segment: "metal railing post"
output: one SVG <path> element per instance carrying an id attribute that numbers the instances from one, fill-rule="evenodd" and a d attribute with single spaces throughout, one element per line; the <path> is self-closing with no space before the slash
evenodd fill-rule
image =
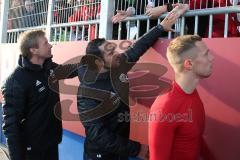
<path id="1" fill-rule="evenodd" d="M 7 31 L 8 17 L 9 5 L 9 1 L 3 0 L 1 0 L 1 10 L 0 25 L 0 43 L 6 43 L 7 41 Z"/>
<path id="2" fill-rule="evenodd" d="M 51 40 L 51 28 L 53 16 L 52 17 L 53 13 L 53 12 L 55 0 L 49 0 L 48 7 L 47 21 L 46 32 L 46 36 L 49 41 Z"/>
<path id="3" fill-rule="evenodd" d="M 102 0 L 101 3 L 101 8 L 100 19 L 99 36 L 101 38 L 112 39 L 113 25 L 111 19 L 114 14 L 114 6 L 115 0 Z"/>

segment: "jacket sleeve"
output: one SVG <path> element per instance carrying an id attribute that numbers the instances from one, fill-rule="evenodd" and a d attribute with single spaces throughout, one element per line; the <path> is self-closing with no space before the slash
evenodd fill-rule
<path id="1" fill-rule="evenodd" d="M 73 78 L 77 76 L 78 76 L 78 68 L 80 65 L 80 63 L 73 64 L 69 64 L 61 65 L 53 62 L 55 79 L 60 80 L 64 79 Z"/>
<path id="2" fill-rule="evenodd" d="M 162 34 L 164 31 L 163 27 L 160 24 L 152 28 L 149 32 L 144 35 L 131 46 L 127 49 L 125 53 L 122 54 L 126 56 L 127 56 L 127 61 L 131 63 L 133 63 L 137 62 L 142 55 L 155 43 Z"/>
<path id="3" fill-rule="evenodd" d="M 84 122 L 83 124 L 85 128 L 86 135 L 90 141 L 92 141 L 98 144 L 101 148 L 110 153 L 116 154 L 124 156 L 131 156 L 136 157 L 140 151 L 140 146 L 141 146 L 139 142 L 136 142 L 124 137 L 122 137 L 112 132 L 107 128 L 104 125 L 101 121 L 100 119 L 89 122 Z"/>
<path id="4" fill-rule="evenodd" d="M 6 83 L 2 86 L 3 102 L 3 131 L 7 139 L 7 144 L 9 149 L 10 159 L 13 160 L 24 160 L 25 158 L 25 146 L 23 142 L 24 140 L 22 134 L 21 127 L 24 120 L 25 95 L 24 90 L 21 86 L 15 79 L 11 78 L 6 81 Z"/>

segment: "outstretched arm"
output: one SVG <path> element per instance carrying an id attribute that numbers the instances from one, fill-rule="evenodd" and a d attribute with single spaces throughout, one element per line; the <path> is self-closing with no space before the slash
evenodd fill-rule
<path id="1" fill-rule="evenodd" d="M 127 61 L 130 62 L 137 62 L 142 55 L 155 43 L 162 34 L 163 32 L 168 31 L 175 31 L 171 28 L 172 26 L 172 25 L 176 23 L 177 19 L 186 12 L 187 8 L 185 5 L 182 5 L 180 4 L 174 8 L 165 18 L 161 23 L 162 24 L 158 25 L 150 30 L 149 32 L 144 35 L 131 46 L 128 48 L 124 54 L 126 57 L 127 55 Z"/>
<path id="2" fill-rule="evenodd" d="M 117 10 L 117 14 L 112 17 L 112 22 L 114 23 L 118 23 L 122 21 L 128 17 L 129 17 L 135 14 L 135 8 L 133 7 L 128 7 L 126 11 L 122 10 Z"/>
<path id="3" fill-rule="evenodd" d="M 166 12 L 172 12 L 172 10 L 174 10 L 173 12 L 176 12 L 176 10 L 179 10 L 181 15 L 189 9 L 189 5 L 187 4 L 182 4 L 178 3 L 174 4 L 168 3 L 163 4 L 165 5 L 154 7 L 149 6 L 151 5 L 147 5 L 146 9 L 146 13 L 145 14 L 151 18 L 155 19 L 157 18 Z"/>
<path id="4" fill-rule="evenodd" d="M 80 67 L 80 63 L 70 64 L 58 64 L 53 62 L 54 72 L 54 77 L 50 77 L 57 80 L 67 79 L 69 78 L 73 78 L 77 76 L 78 76 L 78 68 Z"/>
<path id="5" fill-rule="evenodd" d="M 156 7 L 152 7 L 148 5 L 147 5 L 146 9 L 146 13 L 145 14 L 151 18 L 154 18 L 155 19 L 162 15 L 164 13 L 168 11 L 167 6 L 167 5 L 158 6 Z"/>

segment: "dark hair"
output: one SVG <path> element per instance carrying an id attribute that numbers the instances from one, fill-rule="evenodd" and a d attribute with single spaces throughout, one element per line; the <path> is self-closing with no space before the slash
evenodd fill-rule
<path id="1" fill-rule="evenodd" d="M 103 38 L 98 38 L 96 39 L 95 39 L 89 42 L 86 49 L 86 55 L 92 55 L 96 56 L 100 58 L 102 58 L 102 53 L 100 49 L 98 48 L 105 42 L 107 41 Z"/>
<path id="2" fill-rule="evenodd" d="M 81 62 L 81 64 L 86 65 L 91 69 L 96 69 L 97 65 L 96 67 L 95 60 L 100 58 L 101 59 L 103 60 L 103 57 L 102 52 L 99 47 L 105 42 L 107 41 L 103 38 L 98 38 L 96 39 L 95 39 L 89 42 L 86 49 L 86 55 L 82 57 Z"/>

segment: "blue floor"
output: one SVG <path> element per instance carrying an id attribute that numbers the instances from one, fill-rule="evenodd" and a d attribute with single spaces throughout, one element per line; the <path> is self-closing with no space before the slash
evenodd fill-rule
<path id="1" fill-rule="evenodd" d="M 73 133 L 66 130 L 63 130 L 63 137 L 62 142 L 59 146 L 59 160 L 83 160 L 83 151 L 84 137 L 78 135 Z M 5 144 L 6 143 L 4 135 L 0 132 L 0 139 L 3 144 Z M 128 160 L 140 160 L 136 158 L 135 158 L 131 158 Z M 2 131 L 1 129 L 0 131 Z"/>
<path id="2" fill-rule="evenodd" d="M 83 149 L 84 137 L 80 136 L 68 131 L 64 130 L 63 133 L 63 138 L 62 142 L 59 146 L 59 154 L 60 160 L 82 160 L 83 154 Z M 132 158 L 129 160 L 138 160 L 140 159 Z"/>
<path id="3" fill-rule="evenodd" d="M 82 160 L 83 154 L 83 148 L 84 138 L 71 132 L 64 130 L 63 131 L 63 137 L 62 142 L 59 146 L 59 154 L 60 160 Z"/>
<path id="4" fill-rule="evenodd" d="M 2 112 L 2 104 L 0 101 L 0 128 L 1 128 L 0 131 L 0 143 L 5 144 L 6 144 L 6 140 L 1 127 L 2 126 L 3 121 Z"/>

